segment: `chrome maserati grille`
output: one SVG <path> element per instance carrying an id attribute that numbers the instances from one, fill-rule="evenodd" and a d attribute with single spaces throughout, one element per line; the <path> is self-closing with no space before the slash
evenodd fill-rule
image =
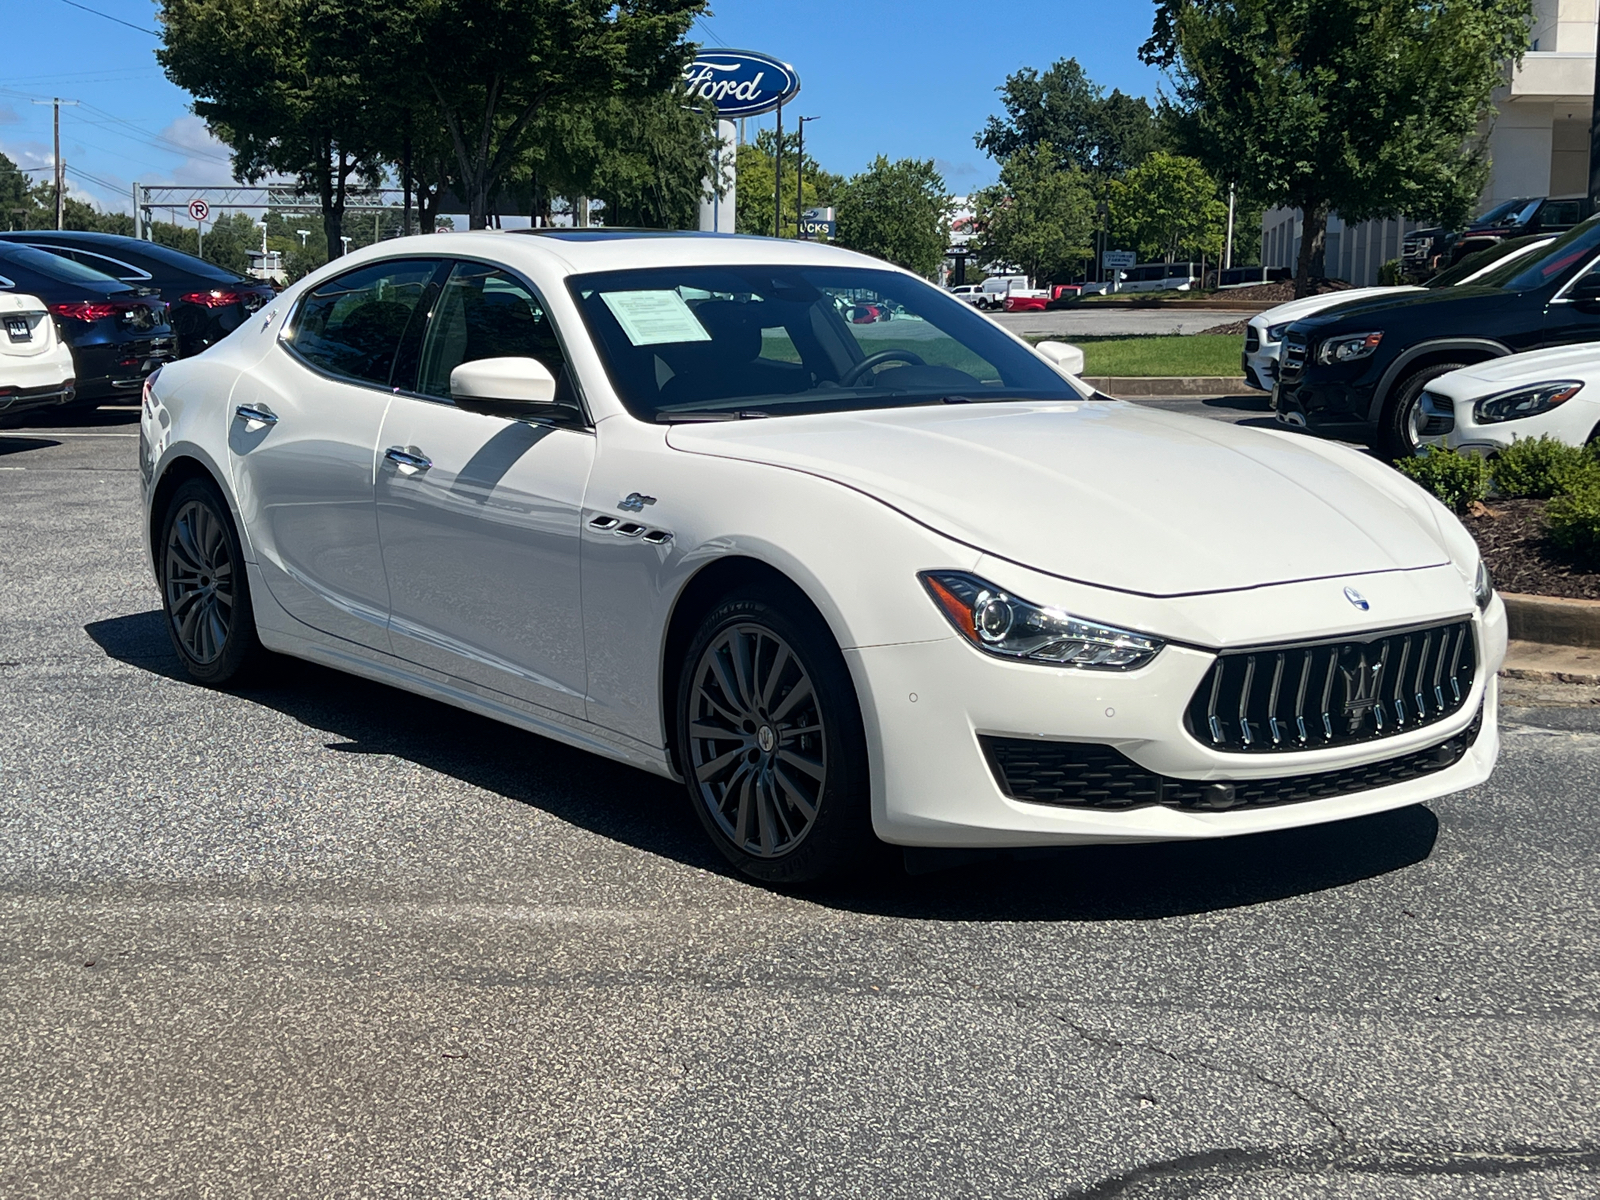
<path id="1" fill-rule="evenodd" d="M 1470 619 L 1398 631 L 1377 631 L 1364 637 L 1231 651 L 1220 654 L 1196 690 L 1185 716 L 1190 733 L 1205 745 L 1231 752 L 1300 751 L 1363 742 L 1432 724 L 1460 710 L 1471 692 L 1476 663 L 1474 636 Z"/>

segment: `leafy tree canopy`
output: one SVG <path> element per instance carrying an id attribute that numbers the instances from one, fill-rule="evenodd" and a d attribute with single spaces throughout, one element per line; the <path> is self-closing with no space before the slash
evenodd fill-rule
<path id="1" fill-rule="evenodd" d="M 1137 249 L 1142 258 L 1169 261 L 1206 258 L 1217 261 L 1223 253 L 1228 209 L 1213 178 L 1196 159 L 1159 152 L 1109 185 L 1108 205 L 1112 237 L 1119 246 Z"/>
<path id="2" fill-rule="evenodd" d="M 1006 118 L 992 116 L 975 140 L 979 148 L 1000 161 L 1022 148 L 1051 145 L 1058 165 L 1110 175 L 1120 174 L 1166 144 L 1162 127 L 1148 102 L 1115 89 L 1109 96 L 1089 78 L 1075 58 L 1058 61 L 1043 73 L 1029 67 L 1010 75 L 999 89 Z"/>
<path id="3" fill-rule="evenodd" d="M 936 274 L 946 254 L 953 201 L 931 160 L 902 159 L 892 163 L 880 154 L 867 170 L 849 179 L 840 190 L 838 201 L 838 242 L 845 247 L 883 259 L 929 278 Z"/>
<path id="4" fill-rule="evenodd" d="M 974 196 L 975 224 L 979 231 L 976 250 L 978 261 L 1014 265 L 1038 283 L 1068 275 L 1091 253 L 1090 243 L 1095 221 L 1094 197 L 1083 172 L 1076 167 L 1060 168 L 1058 154 L 1049 142 L 1016 148 L 1003 162 L 998 183 Z"/>
<path id="5" fill-rule="evenodd" d="M 738 147 L 736 171 L 736 232 L 772 235 L 775 194 L 774 153 L 777 143 L 776 130 L 759 130 L 755 141 Z M 801 209 L 837 205 L 844 180 L 843 176 L 826 170 L 808 153 L 803 162 Z M 782 237 L 797 237 L 794 185 L 799 153 L 799 134 L 786 132 L 784 136 L 782 162 L 784 182 Z"/>
<path id="6" fill-rule="evenodd" d="M 1322 254 L 1328 212 L 1336 210 L 1348 221 L 1403 215 L 1455 225 L 1467 218 L 1486 180 L 1487 159 L 1479 124 L 1491 115 L 1490 94 L 1529 45 L 1530 0 L 1159 0 L 1151 39 L 1140 50 L 1144 60 L 1172 70 L 1180 103 L 1192 114 L 1197 147 L 1209 168 L 1265 201 L 1300 208 L 1304 223 L 1296 286 L 1307 289 Z"/>

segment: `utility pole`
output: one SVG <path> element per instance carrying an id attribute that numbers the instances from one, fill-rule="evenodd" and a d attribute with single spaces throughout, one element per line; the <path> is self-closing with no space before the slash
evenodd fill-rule
<path id="1" fill-rule="evenodd" d="M 803 217 L 804 126 L 806 122 L 820 119 L 820 116 L 800 116 L 797 121 L 799 136 L 797 166 L 797 195 L 796 199 L 797 207 L 797 236 L 801 236 L 801 225 Z"/>
<path id="2" fill-rule="evenodd" d="M 1232 264 L 1235 216 L 1235 185 L 1230 182 L 1228 205 L 1227 225 L 1223 265 L 1223 269 L 1230 269 Z"/>
<path id="3" fill-rule="evenodd" d="M 53 105 L 53 150 L 55 205 L 55 227 L 58 231 L 63 228 L 64 218 L 64 164 L 61 157 L 60 144 L 60 109 L 62 105 L 75 106 L 80 102 L 76 100 L 65 100 L 57 97 L 50 101 L 33 100 L 36 105 L 49 103 Z"/>

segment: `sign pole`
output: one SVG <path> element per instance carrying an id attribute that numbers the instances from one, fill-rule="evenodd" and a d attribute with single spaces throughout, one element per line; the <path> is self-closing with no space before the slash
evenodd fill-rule
<path id="1" fill-rule="evenodd" d="M 775 170 L 775 193 L 774 238 L 781 237 L 781 169 L 783 128 L 782 121 L 782 102 L 776 107 L 776 136 L 774 166 Z"/>

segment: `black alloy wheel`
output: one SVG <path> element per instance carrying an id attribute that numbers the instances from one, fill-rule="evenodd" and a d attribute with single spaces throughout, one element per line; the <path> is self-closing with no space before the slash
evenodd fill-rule
<path id="1" fill-rule="evenodd" d="M 744 874 L 768 883 L 798 883 L 837 874 L 859 863 L 876 844 L 871 831 L 866 749 L 858 702 L 843 657 L 822 620 L 801 600 L 775 592 L 746 591 L 721 602 L 702 621 L 680 669 L 677 708 L 679 761 L 696 814 L 720 851 Z"/>
<path id="2" fill-rule="evenodd" d="M 1413 457 L 1419 448 L 1422 423 L 1420 397 L 1428 382 L 1470 364 L 1460 362 L 1434 364 L 1423 368 L 1408 376 L 1396 386 L 1393 396 L 1385 408 L 1379 431 L 1378 449 L 1389 460 Z"/>
<path id="3" fill-rule="evenodd" d="M 226 503 L 211 482 L 195 479 L 180 485 L 168 503 L 159 534 L 159 564 L 167 632 L 189 675 L 199 682 L 217 686 L 236 678 L 257 662 L 263 652 L 256 633 L 243 556 Z"/>

